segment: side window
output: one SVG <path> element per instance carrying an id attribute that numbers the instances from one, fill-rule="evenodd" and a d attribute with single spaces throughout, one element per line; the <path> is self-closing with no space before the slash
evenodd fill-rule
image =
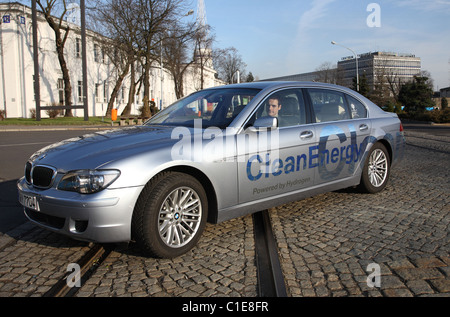
<path id="1" fill-rule="evenodd" d="M 298 126 L 296 125 L 306 124 L 306 114 L 305 105 L 301 89 L 289 89 L 287 90 L 279 91 L 267 97 L 263 103 L 260 106 L 250 121 L 252 123 L 259 118 L 269 116 L 278 118 L 278 126 L 283 127 Z"/>
<path id="2" fill-rule="evenodd" d="M 366 108 L 361 102 L 349 95 L 346 95 L 349 106 L 351 113 L 353 119 L 362 118 L 366 118 L 367 116 L 367 110 Z"/>
<path id="3" fill-rule="evenodd" d="M 321 89 L 308 89 L 309 94 L 312 102 L 314 113 L 316 118 L 316 122 L 323 122 L 336 121 L 350 119 L 350 114 L 346 105 L 345 97 L 343 93 L 331 90 Z"/>

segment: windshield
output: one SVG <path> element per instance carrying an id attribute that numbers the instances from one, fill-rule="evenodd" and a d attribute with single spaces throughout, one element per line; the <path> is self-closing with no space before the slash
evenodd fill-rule
<path id="1" fill-rule="evenodd" d="M 226 128 L 250 101 L 259 93 L 260 89 L 245 89 L 217 88 L 219 89 L 206 90 L 200 91 L 178 101 L 157 114 L 144 124 L 149 125 L 166 125 L 194 127 L 194 119 L 202 119 L 202 127 L 217 127 L 222 129 Z"/>

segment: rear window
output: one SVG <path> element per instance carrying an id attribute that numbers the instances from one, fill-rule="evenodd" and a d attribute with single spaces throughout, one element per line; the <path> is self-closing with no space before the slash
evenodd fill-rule
<path id="1" fill-rule="evenodd" d="M 351 113 L 353 119 L 362 118 L 366 118 L 367 116 L 367 110 L 366 108 L 361 102 L 349 95 L 346 95 L 349 106 Z"/>

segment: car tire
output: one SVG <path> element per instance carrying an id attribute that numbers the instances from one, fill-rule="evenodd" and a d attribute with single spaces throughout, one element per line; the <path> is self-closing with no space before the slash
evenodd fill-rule
<path id="1" fill-rule="evenodd" d="M 167 172 L 158 175 L 147 184 L 141 194 L 136 205 L 132 221 L 132 235 L 137 243 L 147 255 L 159 258 L 173 258 L 184 254 L 196 245 L 203 231 L 206 224 L 208 205 L 206 193 L 199 181 L 187 174 L 175 172 Z"/>
<path id="2" fill-rule="evenodd" d="M 383 190 L 387 184 L 389 178 L 390 170 L 390 157 L 388 152 L 385 146 L 381 143 L 375 143 L 372 147 L 365 162 L 362 173 L 361 180 L 359 187 L 360 190 L 367 193 L 377 193 Z"/>

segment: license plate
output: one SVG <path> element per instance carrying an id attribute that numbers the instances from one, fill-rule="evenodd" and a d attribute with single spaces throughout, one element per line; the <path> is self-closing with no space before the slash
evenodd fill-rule
<path id="1" fill-rule="evenodd" d="M 25 207 L 36 211 L 40 211 L 38 202 L 36 196 L 27 195 L 22 193 L 20 193 L 19 196 L 19 202 Z"/>

